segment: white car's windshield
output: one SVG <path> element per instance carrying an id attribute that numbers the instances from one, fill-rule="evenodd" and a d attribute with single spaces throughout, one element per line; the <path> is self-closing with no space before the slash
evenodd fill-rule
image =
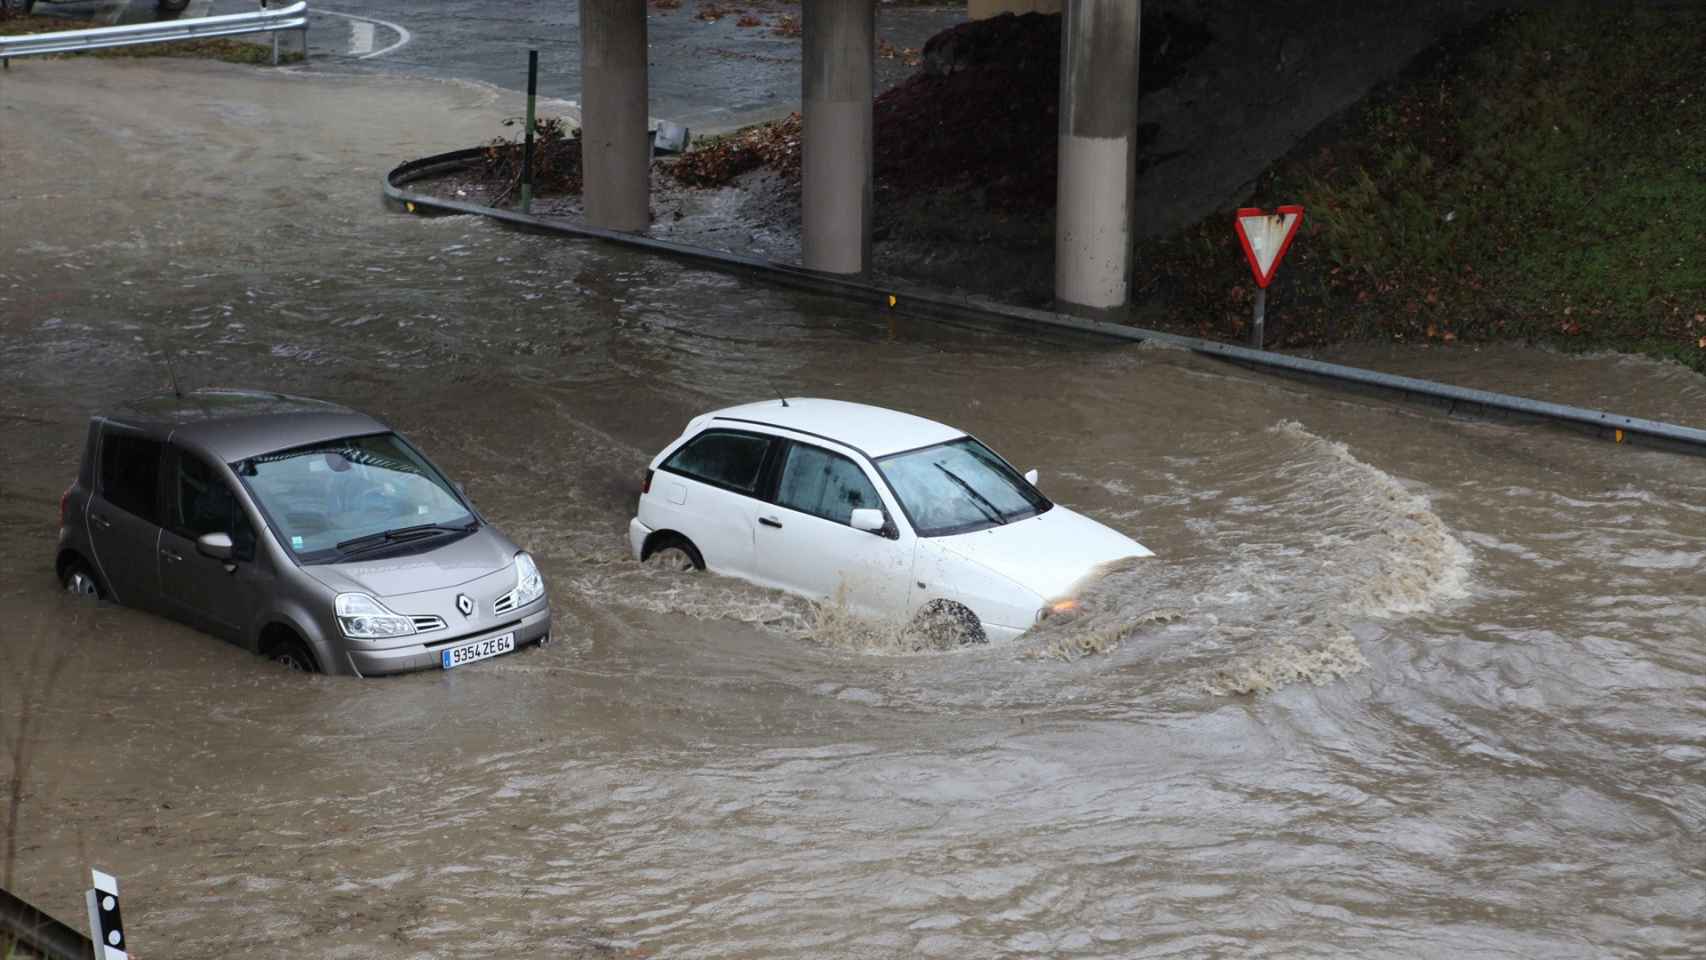
<path id="1" fill-rule="evenodd" d="M 919 536 L 930 537 L 969 532 L 1029 518 L 1049 509 L 1053 505 L 994 453 L 970 436 L 947 443 L 883 458 L 876 462 Z"/>
<path id="2" fill-rule="evenodd" d="M 442 534 L 473 530 L 476 520 L 450 485 L 433 467 L 395 434 L 376 434 L 329 441 L 253 457 L 232 465 L 288 546 L 301 561 L 311 563 L 344 559 L 384 547 Z"/>

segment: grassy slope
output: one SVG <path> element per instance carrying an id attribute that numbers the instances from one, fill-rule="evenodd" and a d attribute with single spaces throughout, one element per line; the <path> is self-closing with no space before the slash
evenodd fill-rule
<path id="1" fill-rule="evenodd" d="M 1302 202 L 1309 219 L 1269 298 L 1270 343 L 1299 346 L 1359 337 L 1453 340 L 1521 338 L 1659 353 L 1706 371 L 1706 69 L 1706 8 L 1642 11 L 1605 4 L 1499 18 L 1449 42 L 1392 88 L 1377 94 L 1332 132 L 1324 132 L 1262 179 L 1254 205 Z M 1138 287 L 1160 289 L 1173 317 L 1200 317 L 1196 332 L 1236 337 L 1249 316 L 1250 277 L 1226 272 L 1227 261 L 1243 261 L 1226 218 L 1217 218 L 1139 252 Z"/>
<path id="2" fill-rule="evenodd" d="M 154 57 L 171 56 L 222 60 L 228 62 L 250 64 L 271 64 L 271 46 L 229 38 L 206 38 L 179 42 L 146 44 L 101 49 L 67 56 L 125 57 Z M 0 37 L 68 30 L 83 30 L 92 28 L 90 22 L 40 16 L 0 18 Z M 304 58 L 300 52 L 281 53 L 281 63 L 298 62 Z"/>

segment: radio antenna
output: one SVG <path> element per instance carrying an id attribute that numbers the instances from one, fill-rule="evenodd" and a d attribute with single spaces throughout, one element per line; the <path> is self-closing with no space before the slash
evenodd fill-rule
<path id="1" fill-rule="evenodd" d="M 176 399 L 183 400 L 184 396 L 169 357 L 163 359 L 168 372 L 171 389 Z"/>
<path id="2" fill-rule="evenodd" d="M 782 407 L 789 407 L 787 399 L 785 395 L 782 391 L 778 390 L 777 391 Z M 772 385 L 775 390 L 774 383 L 773 385 Z"/>

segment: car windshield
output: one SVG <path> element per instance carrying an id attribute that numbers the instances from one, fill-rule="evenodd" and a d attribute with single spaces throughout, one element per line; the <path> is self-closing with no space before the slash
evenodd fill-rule
<path id="1" fill-rule="evenodd" d="M 1053 505 L 992 451 L 974 439 L 967 436 L 948 443 L 881 458 L 877 463 L 919 536 L 930 537 L 969 532 L 1026 519 L 1048 510 Z"/>
<path id="2" fill-rule="evenodd" d="M 388 433 L 344 438 L 252 457 L 232 465 L 285 543 L 303 563 L 319 563 L 347 559 L 380 547 L 474 529 L 478 522 L 452 487 L 436 469 L 397 435 Z"/>

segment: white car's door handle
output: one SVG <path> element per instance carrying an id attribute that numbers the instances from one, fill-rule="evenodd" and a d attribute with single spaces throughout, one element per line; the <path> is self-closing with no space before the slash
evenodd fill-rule
<path id="1" fill-rule="evenodd" d="M 783 525 L 780 520 L 770 517 L 762 517 L 758 519 L 760 524 L 779 529 L 781 529 Z"/>

